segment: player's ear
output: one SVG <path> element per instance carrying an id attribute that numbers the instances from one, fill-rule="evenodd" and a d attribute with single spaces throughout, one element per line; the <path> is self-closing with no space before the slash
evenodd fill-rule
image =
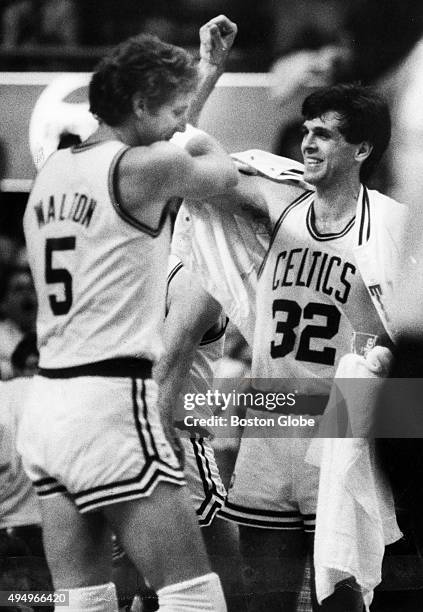
<path id="1" fill-rule="evenodd" d="M 135 93 L 132 99 L 132 109 L 133 111 L 137 116 L 139 119 L 144 112 L 145 108 L 145 103 L 144 98 L 143 98 L 141 93 Z"/>
<path id="2" fill-rule="evenodd" d="M 373 145 L 367 141 L 362 141 L 357 147 L 355 155 L 355 159 L 360 162 L 364 162 L 370 155 L 373 149 Z"/>

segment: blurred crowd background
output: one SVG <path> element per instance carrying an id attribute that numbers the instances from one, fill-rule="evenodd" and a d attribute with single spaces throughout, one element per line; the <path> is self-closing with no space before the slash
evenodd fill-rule
<path id="1" fill-rule="evenodd" d="M 423 2 L 419 0 L 196 0 L 101 0 L 0 0 L 0 71 L 90 71 L 110 47 L 127 37 L 142 32 L 154 33 L 166 41 L 184 46 L 198 53 L 198 27 L 221 12 L 238 24 L 239 33 L 227 66 L 227 72 L 265 72 L 271 77 L 269 92 L 279 110 L 274 152 L 300 160 L 300 111 L 302 99 L 316 87 L 341 81 L 358 81 L 376 86 L 390 102 L 393 120 L 393 136 L 390 151 L 376 177 L 374 186 L 406 203 L 417 207 L 423 196 L 423 29 Z M 34 329 L 36 304 L 32 285 L 26 262 L 21 223 L 27 193 L 0 193 L 0 379 L 12 376 L 11 355 L 19 340 Z"/>
<path id="2" fill-rule="evenodd" d="M 141 0 L 0 0 L 1 37 L 0 70 L 90 70 L 108 46 L 116 44 L 126 37 L 141 32 L 155 33 L 165 41 L 197 49 L 198 27 L 217 14 L 224 13 L 239 25 L 239 32 L 235 48 L 228 66 L 228 71 L 267 71 L 278 57 L 300 49 L 315 49 L 328 44 L 351 45 L 355 55 L 352 69 L 356 76 L 368 80 L 376 77 L 411 47 L 421 34 L 423 9 L 420 0 L 157 0 L 153 2 Z"/>

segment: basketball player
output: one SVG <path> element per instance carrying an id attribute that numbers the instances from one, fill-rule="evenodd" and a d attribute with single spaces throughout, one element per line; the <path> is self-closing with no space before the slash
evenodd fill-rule
<path id="1" fill-rule="evenodd" d="M 220 305 L 201 286 L 197 279 L 187 270 L 176 256 L 171 255 L 169 263 L 166 316 L 163 335 L 165 351 L 155 369 L 155 377 L 159 386 L 159 404 L 165 427 L 170 430 L 176 425 L 177 429 L 192 430 L 184 424 L 184 418 L 187 414 L 184 408 L 184 394 L 206 393 L 211 386 L 214 376 L 214 369 L 219 359 L 223 356 L 224 338 L 227 322 Z M 200 525 L 210 525 L 216 513 L 222 505 L 226 493 L 213 457 L 213 469 L 216 479 L 212 482 L 201 482 L 201 488 L 205 487 L 209 489 L 206 493 L 207 500 L 194 493 Z M 192 445 L 189 438 L 181 440 L 185 457 L 185 472 L 187 468 L 187 452 L 195 458 L 194 451 L 201 454 L 201 461 L 208 463 L 212 450 L 209 443 Z M 195 436 L 193 441 L 197 438 L 211 435 L 210 431 L 199 428 L 200 436 Z M 212 415 L 211 407 L 200 409 L 203 417 Z"/>
<path id="2" fill-rule="evenodd" d="M 197 69 L 188 53 L 149 36 L 139 36 L 122 43 L 102 61 L 92 77 L 89 90 L 90 111 L 99 119 L 99 129 L 80 145 L 53 153 L 37 176 L 25 213 L 24 227 L 39 304 L 37 327 L 40 351 L 40 375 L 35 377 L 18 441 L 26 469 L 40 495 L 46 553 L 56 589 L 69 588 L 71 610 L 117 610 L 115 587 L 111 581 L 110 528 L 137 568 L 158 592 L 161 610 L 226 610 L 219 579 L 210 571 L 179 463 L 166 439 L 155 407 L 157 388 L 151 377 L 152 366 L 162 353 L 161 328 L 165 313 L 166 267 L 170 242 L 169 205 L 171 199 L 220 193 L 238 182 L 233 163 L 215 140 L 203 134 L 193 139 L 184 150 L 167 142 L 176 131 L 184 130 L 187 110 L 196 92 Z"/>
<path id="3" fill-rule="evenodd" d="M 196 432 L 184 425 L 184 417 L 188 414 L 197 417 L 207 417 L 213 413 L 207 408 L 197 409 L 192 413 L 184 412 L 184 393 L 206 393 L 213 381 L 215 368 L 223 353 L 225 332 L 228 320 L 217 301 L 203 289 L 201 285 L 176 256 L 170 255 L 167 295 L 167 309 L 163 337 L 165 350 L 155 369 L 155 376 L 159 389 L 158 404 L 168 439 L 174 442 L 174 450 L 182 453 L 184 458 L 184 472 L 212 567 L 221 579 L 229 611 L 240 612 L 244 609 L 244 599 L 240 567 L 238 534 L 233 525 L 218 519 L 218 514 L 226 496 L 226 490 L 221 478 L 211 443 L 212 432 L 197 427 Z M 200 82 L 194 102 L 190 106 L 187 116 L 190 125 L 196 126 L 202 109 L 224 68 L 236 34 L 236 27 L 222 15 L 211 20 L 200 29 Z M 186 135 L 178 133 L 172 141 L 183 146 Z M 222 32 L 222 44 L 215 40 L 214 31 L 217 26 Z M 192 436 L 187 434 L 187 429 L 191 432 Z"/>
<path id="4" fill-rule="evenodd" d="M 237 530 L 231 525 L 218 517 L 226 495 L 226 490 L 221 478 L 211 443 L 213 432 L 204 427 L 192 427 L 185 424 L 184 417 L 208 418 L 214 414 L 211 406 L 197 406 L 187 412 L 184 400 L 186 394 L 194 398 L 199 394 L 206 394 L 212 385 L 216 365 L 223 354 L 225 329 L 228 321 L 217 301 L 201 287 L 200 283 L 183 265 L 178 258 L 171 255 L 168 278 L 167 311 L 164 330 L 165 353 L 154 371 L 159 388 L 159 406 L 170 431 L 174 422 L 184 456 L 184 471 L 212 566 L 221 578 L 229 610 L 241 612 L 244 608 Z"/>
<path id="5" fill-rule="evenodd" d="M 317 501 L 318 469 L 304 461 L 310 438 L 315 433 L 320 413 L 324 410 L 334 374 L 340 358 L 350 351 L 353 332 L 362 332 L 389 344 L 392 291 L 398 260 L 400 235 L 406 213 L 403 206 L 375 191 L 368 190 L 365 184 L 390 141 L 390 119 L 386 104 L 373 91 L 354 85 L 340 85 L 320 90 L 308 97 L 303 104 L 304 130 L 302 149 L 304 160 L 304 178 L 313 188 L 305 191 L 296 186 L 275 183 L 259 176 L 243 177 L 235 190 L 225 201 L 225 207 L 232 201 L 234 211 L 266 218 L 272 233 L 269 248 L 259 273 L 252 371 L 256 387 L 263 391 L 293 392 L 296 398 L 294 407 L 281 407 L 278 411 L 284 414 L 304 415 L 314 423 L 301 428 L 283 427 L 280 439 L 243 437 L 233 480 L 223 516 L 240 524 L 241 550 L 246 565 L 247 589 L 252 595 L 250 610 L 294 610 L 307 552 L 312 544 Z M 315 600 L 313 609 L 362 611 L 362 597 L 355 583 L 341 584 L 319 609 Z M 263 407 L 248 410 L 247 416 L 264 416 Z"/>

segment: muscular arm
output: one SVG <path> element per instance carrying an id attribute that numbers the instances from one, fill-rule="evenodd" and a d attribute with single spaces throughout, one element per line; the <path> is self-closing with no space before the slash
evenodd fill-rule
<path id="1" fill-rule="evenodd" d="M 185 143 L 184 134 L 177 133 L 174 138 L 176 143 L 179 136 L 182 141 L 177 148 L 172 142 L 157 142 L 148 147 L 139 147 L 129 150 L 121 161 L 118 171 L 118 194 L 125 209 L 140 221 L 150 226 L 156 227 L 168 200 L 175 198 L 196 197 L 205 197 L 223 192 L 237 183 L 238 177 L 235 166 L 221 145 L 214 138 L 202 132 L 198 132 Z M 237 33 L 237 26 L 222 14 L 208 21 L 200 30 L 200 56 L 199 69 L 200 79 L 196 94 L 189 107 L 186 118 L 188 123 L 196 125 L 203 107 L 225 67 L 227 58 Z"/>
<path id="2" fill-rule="evenodd" d="M 225 70 L 226 62 L 235 39 L 237 32 L 237 26 L 223 15 L 219 15 L 208 22 L 200 28 L 200 61 L 198 67 L 200 80 L 195 97 L 190 106 L 187 116 L 187 120 L 189 124 L 197 126 L 200 114 L 206 102 L 214 88 L 218 80 Z"/>
<path id="3" fill-rule="evenodd" d="M 196 279 L 183 267 L 176 274 L 170 283 L 168 291 L 168 313 L 165 321 L 164 334 L 165 353 L 163 357 L 155 368 L 154 375 L 159 387 L 159 405 L 165 426 L 172 426 L 174 418 L 173 411 L 179 394 L 185 383 L 193 361 L 195 351 L 205 333 L 218 322 L 221 312 L 221 307 L 200 285 Z"/>
<path id="4" fill-rule="evenodd" d="M 168 201 L 173 198 L 202 198 L 221 193 L 235 185 L 238 180 L 238 174 L 234 163 L 217 141 L 207 134 L 201 133 L 194 136 L 187 147 L 183 149 L 169 142 L 160 141 L 147 147 L 134 147 L 127 150 L 122 157 L 117 169 L 117 196 L 120 203 L 126 211 L 143 223 L 153 227 L 157 226 Z"/>
<path id="5" fill-rule="evenodd" d="M 207 200 L 217 207 L 223 207 L 227 211 L 250 219 L 261 220 L 272 228 L 286 207 L 305 191 L 303 187 L 293 183 L 278 183 L 258 175 L 251 175 L 240 173 L 237 185 L 216 196 L 212 196 Z"/>

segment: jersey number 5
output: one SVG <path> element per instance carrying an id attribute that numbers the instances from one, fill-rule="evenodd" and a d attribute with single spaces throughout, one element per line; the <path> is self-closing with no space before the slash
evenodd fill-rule
<path id="1" fill-rule="evenodd" d="M 332 347 L 325 347 L 321 350 L 311 349 L 310 344 L 311 339 L 332 339 L 338 331 L 340 320 L 340 313 L 337 307 L 333 305 L 311 302 L 306 305 L 303 311 L 297 302 L 282 299 L 278 299 L 273 302 L 272 314 L 274 319 L 279 312 L 287 313 L 284 321 L 276 321 L 276 334 L 282 334 L 282 341 L 278 344 L 271 342 L 271 354 L 272 358 L 284 357 L 293 350 L 297 336 L 294 330 L 300 323 L 302 315 L 305 320 L 312 320 L 316 315 L 326 317 L 326 325 L 307 325 L 301 333 L 299 344 L 295 359 L 301 361 L 330 365 L 334 365 L 336 349 Z"/>
<path id="2" fill-rule="evenodd" d="M 64 298 L 60 300 L 53 294 L 49 294 L 49 302 L 53 314 L 57 316 L 67 314 L 71 308 L 73 300 L 72 283 L 72 277 L 69 271 L 64 268 L 57 268 L 53 267 L 53 255 L 55 251 L 61 251 L 74 250 L 76 246 L 76 236 L 70 236 L 72 237 L 52 238 L 46 239 L 45 256 L 45 280 L 47 284 L 55 284 L 59 283 L 63 284 Z"/>

